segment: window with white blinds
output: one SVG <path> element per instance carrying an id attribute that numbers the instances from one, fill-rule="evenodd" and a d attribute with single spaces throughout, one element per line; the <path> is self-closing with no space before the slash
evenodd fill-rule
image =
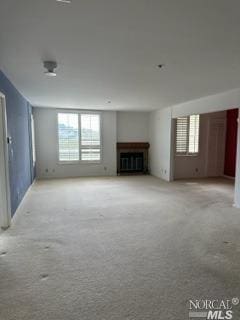
<path id="1" fill-rule="evenodd" d="M 59 161 L 63 162 L 88 161 L 101 161 L 101 139 L 100 114 L 72 113 L 65 113 L 58 113 L 58 129 L 59 151 Z"/>
<path id="2" fill-rule="evenodd" d="M 199 123 L 200 125 L 199 117 L 200 119 L 199 115 L 191 115 L 189 118 L 189 134 L 188 153 L 191 154 L 195 154 L 199 152 Z"/>
<path id="3" fill-rule="evenodd" d="M 198 115 L 193 115 L 185 117 L 180 117 L 176 119 L 176 154 L 179 155 L 194 155 L 198 154 L 199 150 L 199 136 L 200 116 Z"/>
<path id="4" fill-rule="evenodd" d="M 97 114 L 81 114 L 81 160 L 86 161 L 99 161 L 100 159 L 100 143 L 101 145 L 100 136 L 100 116 Z"/>
<path id="5" fill-rule="evenodd" d="M 188 145 L 188 117 L 181 117 L 176 119 L 176 153 L 179 154 L 185 154 L 187 153 Z"/>
<path id="6" fill-rule="evenodd" d="M 78 161 L 79 159 L 79 127 L 78 114 L 68 113 L 58 113 L 58 127 L 59 149 L 59 161 Z"/>

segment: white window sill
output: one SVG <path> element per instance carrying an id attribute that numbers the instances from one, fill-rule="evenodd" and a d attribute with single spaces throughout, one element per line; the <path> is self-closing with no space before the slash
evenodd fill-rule
<path id="1" fill-rule="evenodd" d="M 87 165 L 92 164 L 101 164 L 102 162 L 101 160 L 95 161 L 89 161 L 85 160 L 87 161 L 81 160 L 83 161 L 58 161 L 58 165 L 84 165 L 89 164 Z"/>
<path id="2" fill-rule="evenodd" d="M 176 157 L 198 157 L 199 155 L 199 153 L 194 153 L 196 154 L 175 154 Z"/>

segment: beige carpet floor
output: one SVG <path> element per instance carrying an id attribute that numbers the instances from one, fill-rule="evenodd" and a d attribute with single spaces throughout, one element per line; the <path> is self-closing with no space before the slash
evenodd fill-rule
<path id="1" fill-rule="evenodd" d="M 167 183 L 150 176 L 99 178 L 85 178 L 39 181 L 29 191 L 15 217 L 11 228 L 0 234 L 0 320 L 173 320 L 188 319 L 188 300 L 204 298 L 214 299 L 240 297 L 240 210 L 232 207 L 233 199 L 233 182 L 224 179 L 180 181 Z M 235 306 L 233 319 L 240 319 L 240 307 Z"/>

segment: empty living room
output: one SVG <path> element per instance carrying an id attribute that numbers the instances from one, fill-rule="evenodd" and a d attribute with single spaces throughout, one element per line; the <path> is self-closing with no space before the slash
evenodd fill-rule
<path id="1" fill-rule="evenodd" d="M 240 99 L 240 2 L 236 0 L 69 0 L 0 0 L 0 320 L 135 320 L 240 319 L 240 126 L 239 121 Z"/>

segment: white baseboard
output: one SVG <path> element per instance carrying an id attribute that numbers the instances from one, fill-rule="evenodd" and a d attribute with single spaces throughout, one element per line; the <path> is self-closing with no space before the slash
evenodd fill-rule
<path id="1" fill-rule="evenodd" d="M 27 190 L 24 195 L 15 212 L 11 220 L 11 224 L 14 221 L 17 216 L 18 212 L 20 209 L 27 196 L 32 188 L 36 181 L 36 178 L 35 178 L 32 183 Z"/>
<path id="2" fill-rule="evenodd" d="M 223 175 L 223 177 L 231 180 L 235 180 L 235 177 L 230 176 L 226 175 Z"/>

